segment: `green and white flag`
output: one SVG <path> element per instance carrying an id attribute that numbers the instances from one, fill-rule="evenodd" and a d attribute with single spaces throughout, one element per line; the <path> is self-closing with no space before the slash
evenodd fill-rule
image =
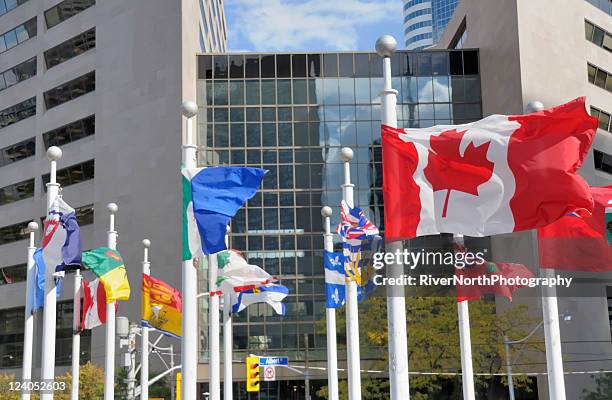
<path id="1" fill-rule="evenodd" d="M 202 168 L 191 169 L 181 168 L 182 178 L 182 190 L 183 194 L 182 215 L 182 260 L 184 261 L 189 260 L 202 254 L 201 245 L 201 241 L 194 214 L 193 203 L 193 199 L 191 187 L 191 180 Z"/>

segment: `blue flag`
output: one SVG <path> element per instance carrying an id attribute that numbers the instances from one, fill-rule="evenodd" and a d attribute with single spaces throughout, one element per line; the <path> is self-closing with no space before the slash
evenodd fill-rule
<path id="1" fill-rule="evenodd" d="M 338 308 L 345 304 L 345 290 L 346 276 L 344 268 L 344 257 L 342 252 L 331 252 L 325 251 L 324 254 L 325 281 L 326 291 L 326 308 Z"/>
<path id="2" fill-rule="evenodd" d="M 289 293 L 289 289 L 283 285 L 277 284 L 267 284 L 242 291 L 238 293 L 232 305 L 231 312 L 236 313 L 242 310 L 248 306 L 255 303 L 266 303 L 270 305 L 278 315 L 285 315 L 286 311 L 285 304 L 281 302 Z"/>
<path id="3" fill-rule="evenodd" d="M 43 252 L 43 248 L 37 248 L 33 256 L 35 272 L 35 281 L 33 285 L 31 285 L 30 291 L 27 296 L 26 315 L 28 315 L 38 310 L 43 308 L 44 304 L 45 287 L 45 265 L 42 252 Z M 56 288 L 57 296 L 59 297 L 61 289 L 61 280 L 56 281 Z"/>
<path id="4" fill-rule="evenodd" d="M 226 227 L 230 220 L 244 204 L 247 200 L 254 196 L 261 184 L 263 177 L 267 171 L 259 168 L 241 167 L 207 167 L 194 172 L 191 179 L 191 186 L 193 205 L 193 210 L 202 244 L 202 249 L 205 254 L 212 254 L 226 249 L 225 239 Z"/>

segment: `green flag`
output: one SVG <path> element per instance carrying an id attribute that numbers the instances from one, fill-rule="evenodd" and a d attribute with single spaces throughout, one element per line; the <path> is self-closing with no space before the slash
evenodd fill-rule
<path id="1" fill-rule="evenodd" d="M 105 247 L 99 247 L 82 253 L 82 263 L 99 278 L 105 288 L 106 296 L 106 302 L 111 303 L 116 300 L 128 300 L 130 295 L 130 288 L 125 268 L 123 259 L 118 251 Z"/>
<path id="2" fill-rule="evenodd" d="M 183 195 L 182 212 L 182 260 L 184 261 L 189 260 L 201 253 L 201 244 L 199 235 L 193 210 L 193 202 L 191 186 L 191 178 L 201 169 L 191 169 L 181 168 L 182 178 L 182 191 Z"/>

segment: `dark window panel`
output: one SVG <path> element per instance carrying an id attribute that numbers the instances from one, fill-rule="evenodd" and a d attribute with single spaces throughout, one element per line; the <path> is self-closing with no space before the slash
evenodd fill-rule
<path id="1" fill-rule="evenodd" d="M 308 62 L 308 66 L 307 64 L 308 72 L 308 76 L 311 77 L 321 77 L 321 65 L 322 59 L 321 61 L 322 56 L 319 54 L 310 54 L 307 56 Z"/>
<path id="2" fill-rule="evenodd" d="M 594 83 L 597 69 L 596 67 L 590 64 L 587 65 L 588 69 L 588 80 L 590 83 Z"/>
<path id="3" fill-rule="evenodd" d="M 370 77 L 369 70 L 369 54 L 358 53 L 354 55 L 354 61 L 355 77 L 359 78 L 360 77 Z"/>
<path id="4" fill-rule="evenodd" d="M 212 79 L 212 56 L 208 55 L 199 55 L 198 58 L 198 79 Z"/>
<path id="5" fill-rule="evenodd" d="M 45 17 L 48 30 L 49 29 L 70 18 L 76 15 L 95 4 L 95 0 L 65 0 L 55 6 L 45 11 Z"/>
<path id="6" fill-rule="evenodd" d="M 0 54 L 20 44 L 37 35 L 36 17 L 35 17 L 1 34 L 0 35 Z"/>
<path id="7" fill-rule="evenodd" d="M 93 28 L 68 40 L 48 50 L 44 53 L 47 68 L 49 69 L 83 53 L 95 47 L 96 36 L 95 33 L 95 28 Z"/>
<path id="8" fill-rule="evenodd" d="M 77 222 L 80 226 L 92 225 L 94 222 L 94 207 L 93 203 L 88 205 L 79 207 L 75 209 L 75 214 Z"/>
<path id="9" fill-rule="evenodd" d="M 373 77 L 381 77 L 383 76 L 382 65 L 382 61 L 381 59 L 378 55 L 372 54 L 370 56 L 370 68 L 369 66 L 370 72 L 370 76 Z"/>
<path id="10" fill-rule="evenodd" d="M 82 182 L 93 179 L 94 175 L 95 164 L 94 160 L 90 160 L 83 163 L 70 166 L 57 171 L 57 182 L 63 187 L 64 187 Z M 42 178 L 43 187 L 46 193 L 46 185 L 49 181 L 49 174 L 44 174 Z"/>
<path id="11" fill-rule="evenodd" d="M 245 78 L 260 78 L 260 64 L 259 57 L 254 55 L 245 55 Z"/>
<path id="12" fill-rule="evenodd" d="M 47 109 L 50 109 L 95 90 L 95 70 L 89 73 L 65 83 L 47 91 L 43 95 Z"/>
<path id="13" fill-rule="evenodd" d="M 22 120 L 30 117 L 36 114 L 36 99 L 37 98 L 33 97 L 20 103 L 0 111 L 0 128 L 3 128 L 18 122 Z"/>
<path id="14" fill-rule="evenodd" d="M 476 75 L 479 73 L 478 58 L 478 52 L 474 50 L 470 51 L 463 51 L 464 65 L 464 75 Z"/>
<path id="15" fill-rule="evenodd" d="M 353 60 L 353 54 L 339 54 L 339 77 L 354 77 Z"/>
<path id="16" fill-rule="evenodd" d="M 417 76 L 428 76 L 432 75 L 432 53 L 419 53 L 417 57 L 418 62 L 417 71 Z"/>
<path id="17" fill-rule="evenodd" d="M 0 0 L 0 16 L 4 15 L 5 14 L 19 6 L 25 3 L 30 0 Z"/>
<path id="18" fill-rule="evenodd" d="M 23 222 L 7 226 L 0 228 L 0 245 L 22 240 L 27 238 L 29 235 L 27 232 L 27 227 L 30 221 Z"/>
<path id="19" fill-rule="evenodd" d="M 261 77 L 264 78 L 274 78 L 275 76 L 275 56 L 273 55 L 263 55 L 265 56 L 261 56 Z"/>
<path id="20" fill-rule="evenodd" d="M 432 55 L 432 75 L 449 75 L 448 57 L 448 53 L 444 52 L 434 52 Z"/>
<path id="21" fill-rule="evenodd" d="M 0 205 L 3 205 L 15 202 L 23 199 L 30 198 L 34 196 L 34 178 L 31 179 L 0 188 Z"/>
<path id="22" fill-rule="evenodd" d="M 228 78 L 228 55 L 215 55 L 213 59 L 214 68 L 214 72 L 213 79 L 224 79 Z"/>
<path id="23" fill-rule="evenodd" d="M 0 167 L 7 165 L 12 163 L 35 155 L 35 138 L 31 138 L 7 147 L 0 149 Z"/>
<path id="24" fill-rule="evenodd" d="M 462 56 L 463 52 L 461 51 L 451 51 L 449 54 L 450 74 L 453 75 L 463 75 L 463 61 Z"/>
<path id="25" fill-rule="evenodd" d="M 306 61 L 306 54 L 297 54 L 292 56 L 292 76 L 298 78 L 307 76 Z"/>
<path id="26" fill-rule="evenodd" d="M 598 150 L 593 150 L 594 158 L 594 168 L 597 170 L 608 173 L 608 174 L 612 174 L 612 155 Z"/>
<path id="27" fill-rule="evenodd" d="M 277 78 L 287 78 L 291 77 L 291 59 L 290 55 L 280 55 L 280 54 L 276 56 L 276 62 Z"/>
<path id="28" fill-rule="evenodd" d="M 241 55 L 234 55 L 229 57 L 229 74 L 230 78 L 244 78 L 244 57 Z"/>
<path id="29" fill-rule="evenodd" d="M 23 282 L 27 280 L 27 264 L 17 264 L 19 265 L 8 266 L 0 268 L 0 286 L 3 285 L 16 283 Z"/>
<path id="30" fill-rule="evenodd" d="M 1 73 L 0 74 L 0 82 L 4 82 L 0 87 L 0 91 L 12 86 L 18 83 L 26 80 L 32 77 L 36 76 L 36 57 L 34 57 L 11 68 Z"/>

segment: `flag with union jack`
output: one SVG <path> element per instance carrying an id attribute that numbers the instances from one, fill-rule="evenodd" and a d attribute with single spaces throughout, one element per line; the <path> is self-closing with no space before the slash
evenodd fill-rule
<path id="1" fill-rule="evenodd" d="M 343 241 L 344 269 L 346 273 L 347 281 L 353 280 L 358 284 L 359 301 L 364 299 L 377 288 L 372 281 L 374 274 L 374 270 L 371 263 L 373 254 L 381 250 L 382 243 L 382 239 L 379 234 L 379 229 L 368 219 L 360 208 L 355 207 L 351 207 L 343 200 L 341 203 L 341 222 L 337 228 L 337 233 L 342 237 Z"/>

